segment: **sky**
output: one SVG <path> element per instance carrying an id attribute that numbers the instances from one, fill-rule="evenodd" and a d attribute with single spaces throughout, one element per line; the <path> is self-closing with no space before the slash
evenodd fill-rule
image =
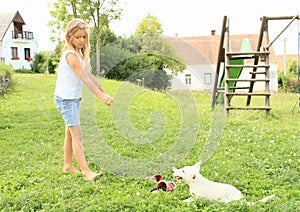
<path id="1" fill-rule="evenodd" d="M 139 23 L 149 14 L 155 16 L 162 25 L 163 31 L 163 35 L 174 37 L 177 32 L 179 37 L 188 36 L 199 36 L 210 35 L 211 30 L 216 30 L 216 35 L 220 34 L 224 15 L 229 18 L 229 28 L 230 34 L 259 34 L 261 23 L 260 18 L 263 16 L 292 16 L 300 14 L 299 0 L 287 0 L 283 1 L 265 0 L 253 0 L 249 1 L 233 0 L 208 0 L 208 1 L 194 0 L 120 0 L 123 10 L 120 20 L 116 20 L 111 23 L 110 27 L 115 34 L 128 37 L 133 34 L 137 28 Z M 50 30 L 47 24 L 50 18 L 49 11 L 49 5 L 55 0 L 0 0 L 1 5 L 0 12 L 7 12 L 19 10 L 20 13 L 29 29 L 33 32 L 36 39 L 39 44 L 39 50 L 53 50 L 56 44 L 49 41 Z M 287 54 L 298 54 L 298 21 L 294 21 L 288 28 L 273 44 L 276 54 L 284 54 L 284 45 Z M 275 20 L 269 22 L 269 30 L 270 40 L 273 40 L 286 26 L 292 20 Z"/>

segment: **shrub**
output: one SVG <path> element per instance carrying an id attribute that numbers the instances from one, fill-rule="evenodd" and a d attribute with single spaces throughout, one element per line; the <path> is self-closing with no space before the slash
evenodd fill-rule
<path id="1" fill-rule="evenodd" d="M 13 72 L 13 68 L 10 66 L 9 66 L 2 62 L 0 62 L 0 77 L 6 76 L 10 77 L 11 76 Z"/>
<path id="2" fill-rule="evenodd" d="M 295 77 L 297 76 L 298 72 L 298 61 L 294 59 L 289 59 L 287 62 L 287 72 L 288 76 Z"/>
<path id="3" fill-rule="evenodd" d="M 38 73 L 47 73 L 48 71 L 48 58 L 52 58 L 53 56 L 52 57 L 53 52 L 49 51 L 40 51 L 35 55 L 32 65 L 31 63 L 31 68 L 33 72 Z"/>
<path id="4" fill-rule="evenodd" d="M 278 83 L 279 87 L 282 91 L 286 91 L 286 85 L 288 81 L 288 77 L 285 75 L 284 75 L 283 71 L 279 71 L 278 74 Z"/>
<path id="5" fill-rule="evenodd" d="M 34 72 L 30 69 L 26 69 L 22 68 L 20 69 L 16 69 L 15 72 L 18 73 L 22 73 L 31 74 L 35 74 L 35 72 Z"/>
<path id="6" fill-rule="evenodd" d="M 47 69 L 47 59 L 46 55 L 41 52 L 42 53 L 37 53 L 34 58 L 33 62 L 31 66 L 33 72 L 38 73 L 45 73 Z"/>
<path id="7" fill-rule="evenodd" d="M 288 78 L 288 80 L 286 84 L 286 90 L 289 92 L 293 93 L 297 93 L 298 89 L 298 79 L 296 78 Z"/>
<path id="8" fill-rule="evenodd" d="M 284 75 L 284 74 L 281 70 L 278 74 L 278 84 L 280 89 L 285 92 L 290 92 L 294 93 L 298 91 L 298 79 L 292 76 Z"/>
<path id="9" fill-rule="evenodd" d="M 55 74 L 55 71 L 59 63 L 59 58 L 48 58 L 48 73 L 51 74 Z"/>
<path id="10" fill-rule="evenodd" d="M 143 86 L 152 90 L 156 90 L 163 91 L 165 90 L 171 85 L 170 80 L 171 78 L 165 71 L 161 70 L 152 71 L 148 70 L 150 71 L 145 71 L 136 73 L 129 77 L 128 80 L 132 82 Z"/>
<path id="11" fill-rule="evenodd" d="M 10 78 L 13 72 L 13 68 L 12 67 L 5 64 L 1 62 L 0 63 L 0 93 L 3 93 L 8 85 L 9 85 L 10 81 Z"/>
<path id="12" fill-rule="evenodd" d="M 167 89 L 171 84 L 170 82 L 171 78 L 164 69 L 169 66 L 165 64 L 172 64 L 171 60 L 167 57 L 159 55 L 147 54 L 141 54 L 126 59 L 114 66 L 110 71 L 106 73 L 106 77 L 110 79 L 123 80 L 123 81 L 128 80 L 135 83 L 138 81 L 142 82 L 138 84 L 140 84 L 147 88 L 154 90 L 160 90 L 162 91 Z M 179 66 L 181 64 L 178 62 Z"/>

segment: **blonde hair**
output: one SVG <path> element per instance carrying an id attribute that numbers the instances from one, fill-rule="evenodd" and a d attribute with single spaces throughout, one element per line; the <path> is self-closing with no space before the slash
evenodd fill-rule
<path id="1" fill-rule="evenodd" d="M 83 21 L 83 19 L 78 18 L 74 18 L 67 24 L 65 32 L 65 44 L 63 49 L 63 53 L 67 48 L 74 50 L 74 51 L 79 50 L 81 53 L 84 59 L 84 61 L 89 62 L 90 56 L 90 48 L 89 33 L 89 28 L 88 24 Z M 81 49 L 77 49 L 71 42 L 74 37 L 74 35 L 78 30 L 82 30 L 83 29 L 86 31 L 87 39 L 86 45 Z"/>

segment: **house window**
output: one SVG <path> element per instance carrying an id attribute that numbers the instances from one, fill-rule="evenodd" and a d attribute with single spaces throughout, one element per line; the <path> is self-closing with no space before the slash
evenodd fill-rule
<path id="1" fill-rule="evenodd" d="M 186 74 L 185 77 L 185 81 L 186 85 L 191 85 L 191 74 Z"/>
<path id="2" fill-rule="evenodd" d="M 212 82 L 212 78 L 211 73 L 204 73 L 204 83 L 207 84 L 211 84 Z"/>
<path id="3" fill-rule="evenodd" d="M 16 47 L 11 47 L 12 52 L 11 50 L 12 54 L 12 60 L 18 60 L 19 59 L 18 54 L 18 48 Z"/>
<path id="4" fill-rule="evenodd" d="M 31 61 L 32 60 L 30 52 L 30 48 L 24 48 L 25 61 L 26 60 Z"/>

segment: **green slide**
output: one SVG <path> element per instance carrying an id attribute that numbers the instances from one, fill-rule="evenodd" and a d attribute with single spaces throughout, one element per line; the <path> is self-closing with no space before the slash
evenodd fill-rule
<path id="1" fill-rule="evenodd" d="M 250 40 L 246 38 L 244 39 L 243 39 L 240 50 L 240 52 L 251 52 L 252 50 L 250 42 Z M 229 73 L 229 78 L 239 78 L 243 69 L 244 68 L 230 68 Z M 229 65 L 244 65 L 244 59 L 239 57 L 241 57 L 242 56 L 237 56 L 229 60 Z M 222 92 L 218 92 L 216 96 L 216 104 L 223 104 L 224 102 L 224 93 Z M 224 88 L 225 86 L 225 65 L 223 71 L 219 86 L 220 88 Z M 235 81 L 231 82 L 229 82 L 229 86 L 232 87 L 235 87 L 237 82 Z M 230 92 L 235 92 L 235 89 L 233 88 L 234 89 L 229 89 Z M 233 96 L 229 96 L 229 102 L 231 101 L 232 97 Z"/>

